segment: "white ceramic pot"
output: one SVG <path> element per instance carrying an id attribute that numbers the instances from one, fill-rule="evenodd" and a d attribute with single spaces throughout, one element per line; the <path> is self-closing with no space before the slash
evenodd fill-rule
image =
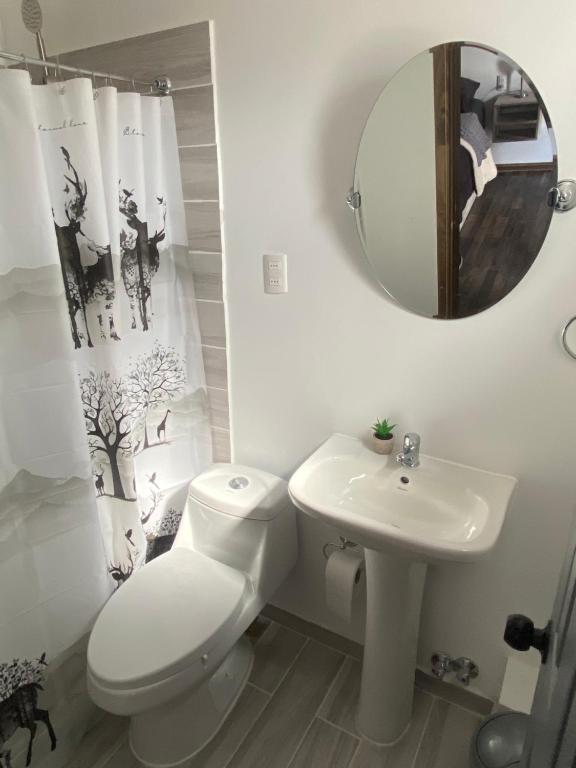
<path id="1" fill-rule="evenodd" d="M 389 439 L 383 439 L 377 438 L 372 432 L 371 437 L 371 444 L 372 450 L 379 454 L 388 455 L 392 452 L 394 441 L 393 435 Z"/>

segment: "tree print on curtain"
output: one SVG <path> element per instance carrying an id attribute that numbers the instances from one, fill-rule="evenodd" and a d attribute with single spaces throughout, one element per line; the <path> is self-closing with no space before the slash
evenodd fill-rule
<path id="1" fill-rule="evenodd" d="M 33 87 L 25 71 L 0 69 L 0 156 L 0 316 L 0 599 L 0 767 L 31 765 L 65 768 L 97 714 L 85 688 L 87 633 L 108 597 L 147 561 L 170 547 L 185 505 L 189 480 L 210 464 L 211 446 L 200 339 L 189 253 L 172 101 L 102 87 L 95 93 L 89 78 Z"/>
<path id="2" fill-rule="evenodd" d="M 175 522 L 182 510 L 164 508 L 156 470 L 138 479 L 136 456 L 153 447 L 168 444 L 168 420 L 176 421 L 170 404 L 185 391 L 187 384 L 185 359 L 174 347 L 164 345 L 154 338 L 151 348 L 131 359 L 127 370 L 88 367 L 80 377 L 80 391 L 93 470 L 94 487 L 98 502 L 114 499 L 108 506 L 118 506 L 117 502 L 138 502 L 137 485 L 145 486 L 144 507 L 138 514 L 145 539 L 135 535 L 135 521 L 129 514 L 123 527 L 124 537 L 108 564 L 108 571 L 117 588 L 128 579 L 139 565 L 168 548 L 177 530 Z M 89 186 L 79 172 L 69 150 L 62 146 L 61 151 L 65 163 L 64 184 L 66 226 L 55 225 L 75 349 L 85 346 L 94 348 L 94 341 L 90 329 L 94 314 L 98 320 L 99 344 L 120 340 L 114 320 L 114 313 L 118 306 L 110 245 L 98 246 L 87 238 L 82 227 L 89 210 Z M 140 214 L 135 192 L 121 186 L 118 209 L 125 224 L 120 230 L 120 272 L 130 311 L 130 333 L 149 333 L 152 325 L 152 281 L 160 267 L 160 244 L 165 240 L 167 203 L 164 195 L 156 195 L 155 202 L 159 207 L 161 225 L 149 237 L 148 224 Z M 86 264 L 86 251 L 95 256 L 96 262 Z"/>
<path id="3" fill-rule="evenodd" d="M 81 180 L 67 149 L 60 147 L 68 171 L 64 175 L 65 184 L 63 191 L 66 197 L 64 208 L 67 221 L 66 226 L 60 226 L 55 222 L 56 233 L 73 340 L 76 348 L 80 348 L 84 342 L 88 347 L 93 347 L 89 324 L 88 308 L 93 304 L 103 302 L 107 316 L 105 320 L 101 310 L 97 315 L 101 340 L 105 341 L 107 337 L 117 341 L 119 337 L 115 328 L 113 311 L 115 294 L 113 266 L 110 245 L 98 245 L 88 239 L 82 230 L 82 222 L 86 218 L 88 191 L 86 180 Z M 84 264 L 82 257 L 83 247 L 94 255 L 95 263 Z"/>
<path id="4" fill-rule="evenodd" d="M 26 759 L 26 766 L 30 765 L 32 758 L 33 743 L 37 730 L 37 723 L 43 723 L 48 730 L 52 751 L 56 748 L 57 740 L 48 711 L 38 707 L 38 692 L 42 690 L 46 672 L 46 653 L 36 660 L 15 659 L 10 663 L 0 663 L 0 767 L 11 768 L 11 750 L 5 745 L 19 728 L 30 730 L 30 736 Z"/>
<path id="5" fill-rule="evenodd" d="M 170 446 L 168 419 L 174 411 L 169 404 L 177 404 L 180 412 L 186 409 L 186 396 L 182 397 L 186 387 L 185 361 L 174 347 L 166 347 L 156 340 L 152 349 L 129 360 L 124 375 L 113 376 L 107 371 L 90 370 L 80 379 L 81 395 L 91 456 L 93 463 L 94 486 L 98 501 L 107 497 L 123 502 L 137 502 L 137 474 L 143 489 L 139 504 L 139 520 L 146 538 L 144 560 L 151 559 L 152 552 L 159 553 L 159 548 L 151 549 L 150 542 L 163 537 L 165 551 L 169 536 L 175 536 L 177 526 L 174 522 L 182 513 L 182 508 L 165 510 L 163 505 L 164 493 L 159 483 L 161 470 L 137 472 L 138 454 Z M 144 548 L 138 546 L 133 527 L 124 528 L 124 540 L 120 555 L 109 564 L 109 572 L 118 587 L 132 575 Z M 159 468 L 166 462 L 162 455 L 155 461 Z M 149 438 L 151 420 L 154 437 Z M 174 423 L 177 430 L 178 413 Z"/>
<path id="6" fill-rule="evenodd" d="M 165 348 L 157 342 L 149 354 L 140 355 L 135 361 L 128 376 L 128 385 L 129 397 L 139 410 L 142 417 L 136 422 L 142 433 L 133 444 L 133 450 L 135 454 L 150 447 L 146 415 L 154 407 L 159 406 L 172 399 L 184 388 L 186 381 L 184 366 L 182 361 L 174 348 Z M 171 412 L 170 408 L 166 408 L 164 417 L 156 427 L 156 443 L 166 442 L 166 429 L 168 417 Z"/>
<path id="7" fill-rule="evenodd" d="M 124 488 L 120 471 L 120 459 L 131 454 L 131 423 L 135 406 L 130 402 L 124 381 L 120 378 L 114 377 L 107 371 L 99 371 L 91 370 L 86 377 L 80 379 L 82 401 L 90 452 L 93 460 L 96 492 L 99 497 L 111 495 L 119 499 L 130 499 Z M 107 463 L 110 472 L 112 487 L 108 492 L 105 486 L 103 462 Z"/>

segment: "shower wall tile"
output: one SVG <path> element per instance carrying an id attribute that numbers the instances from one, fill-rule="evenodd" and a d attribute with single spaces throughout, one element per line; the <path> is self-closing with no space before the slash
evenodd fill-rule
<path id="1" fill-rule="evenodd" d="M 186 26 L 135 37 L 60 55 L 60 63 L 88 69 L 122 75 L 142 81 L 150 82 L 160 75 L 169 75 L 174 88 L 211 84 L 211 71 L 209 21 Z"/>
<path id="2" fill-rule="evenodd" d="M 215 427 L 229 430 L 229 409 L 228 394 L 227 390 L 208 387 L 208 398 L 210 419 L 210 423 Z"/>
<path id="3" fill-rule="evenodd" d="M 221 254 L 203 253 L 198 253 L 190 252 L 196 298 L 217 301 L 223 301 L 223 291 L 222 258 Z"/>
<path id="4" fill-rule="evenodd" d="M 0 564 L 0 584 L 11 585 L 9 589 L 0 589 L 0 627 L 10 622 L 18 615 L 34 608 L 41 602 L 40 595 L 40 585 L 36 575 L 34 558 L 30 549 L 22 548 L 22 550 L 14 552 L 12 557 L 3 560 Z"/>
<path id="5" fill-rule="evenodd" d="M 210 144 L 215 144 L 216 139 L 215 130 L 213 91 L 212 85 L 174 92 L 173 97 L 174 108 L 176 119 L 176 127 L 179 146 L 190 146 Z"/>
<path id="6" fill-rule="evenodd" d="M 214 387 L 222 389 L 226 389 L 227 385 L 227 358 L 225 349 L 204 346 L 202 350 L 206 379 L 208 388 Z"/>
<path id="7" fill-rule="evenodd" d="M 222 248 L 220 229 L 220 213 L 218 203 L 208 202 L 187 202 L 185 206 L 188 238 L 190 249 L 198 251 L 221 252 Z"/>
<path id="8" fill-rule="evenodd" d="M 97 520 L 87 525 L 77 527 L 43 542 L 32 549 L 34 568 L 38 578 L 40 600 L 45 601 L 67 590 L 80 579 L 96 579 L 101 572 L 104 552 L 100 544 L 100 530 Z"/>
<path id="9" fill-rule="evenodd" d="M 201 337 L 203 344 L 223 348 L 226 346 L 226 334 L 225 325 L 224 306 L 223 302 L 197 300 L 197 306 Z"/>
<path id="10" fill-rule="evenodd" d="M 231 461 L 230 440 L 230 434 L 229 430 L 212 427 L 213 453 L 213 460 L 216 462 L 223 462 L 228 463 Z"/>
<path id="11" fill-rule="evenodd" d="M 60 54 L 60 62 L 146 81 L 165 75 L 171 79 L 181 171 L 190 252 L 200 324 L 201 338 L 213 431 L 214 459 L 221 461 L 230 461 L 230 444 L 226 350 L 227 343 L 223 299 L 221 213 L 219 204 L 218 151 L 215 122 L 213 81 L 212 77 L 209 21 L 118 41 L 108 44 Z M 129 84 L 119 89 L 131 89 Z"/>
<path id="12" fill-rule="evenodd" d="M 203 147 L 184 147 L 180 149 L 180 161 L 184 199 L 189 201 L 200 200 L 218 200 L 219 196 L 217 149 L 215 145 Z"/>

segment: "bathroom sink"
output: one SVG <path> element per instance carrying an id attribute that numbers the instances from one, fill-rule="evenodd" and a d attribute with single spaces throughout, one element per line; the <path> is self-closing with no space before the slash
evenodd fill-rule
<path id="1" fill-rule="evenodd" d="M 305 513 L 330 525 L 347 538 L 363 546 L 366 572 L 366 625 L 361 687 L 356 724 L 358 732 L 375 744 L 391 745 L 403 738 L 411 722 L 419 624 L 426 572 L 429 564 L 452 561 L 451 567 L 460 568 L 459 561 L 477 560 L 496 544 L 517 480 L 510 477 L 422 455 L 416 468 L 398 465 L 395 455 L 379 456 L 357 439 L 335 433 L 302 464 L 289 481 L 289 491 L 294 504 Z"/>
<path id="2" fill-rule="evenodd" d="M 477 559 L 488 552 L 497 541 L 516 482 L 515 478 L 420 454 L 420 466 L 414 469 L 401 466 L 395 461 L 395 455 L 381 456 L 364 446 L 360 440 L 341 434 L 334 434 L 292 476 L 289 486 L 291 496 L 296 506 L 306 513 L 332 525 L 352 540 L 372 549 L 386 551 L 392 547 L 426 560 L 446 559 L 460 561 Z"/>

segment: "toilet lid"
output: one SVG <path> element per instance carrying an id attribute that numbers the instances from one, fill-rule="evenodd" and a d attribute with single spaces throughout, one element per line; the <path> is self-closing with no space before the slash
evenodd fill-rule
<path id="1" fill-rule="evenodd" d="M 110 599 L 101 612 L 92 630 L 88 650 L 88 663 L 91 674 L 108 687 L 129 688 L 144 686 L 166 678 L 191 664 L 225 639 L 241 610 L 246 578 L 243 573 L 189 549 L 176 548 L 154 560 L 135 573 Z"/>

